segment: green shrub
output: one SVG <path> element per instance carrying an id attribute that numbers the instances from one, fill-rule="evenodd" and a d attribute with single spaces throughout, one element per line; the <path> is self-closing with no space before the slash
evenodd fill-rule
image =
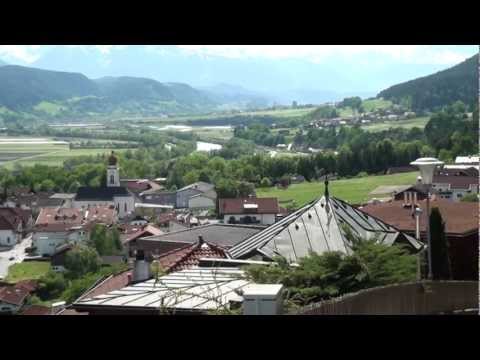
<path id="1" fill-rule="evenodd" d="M 62 273 L 57 273 L 51 270 L 49 272 L 39 279 L 39 283 L 37 292 L 39 297 L 43 300 L 55 298 L 60 296 L 67 286 L 67 281 Z"/>

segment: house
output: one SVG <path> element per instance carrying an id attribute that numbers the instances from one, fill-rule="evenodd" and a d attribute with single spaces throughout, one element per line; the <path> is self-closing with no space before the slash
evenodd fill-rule
<path id="1" fill-rule="evenodd" d="M 478 156 L 468 155 L 470 156 L 457 156 L 455 160 L 455 164 L 474 165 L 479 165 L 480 157 Z"/>
<path id="2" fill-rule="evenodd" d="M 41 210 L 34 227 L 33 238 L 32 244 L 36 249 L 36 254 L 44 256 L 50 256 L 55 253 L 57 247 L 65 243 L 80 243 L 87 240 L 91 229 L 95 224 L 104 224 L 108 226 L 117 223 L 117 215 L 115 210 L 111 207 L 103 207 L 95 206 L 85 210 L 74 208 L 71 209 L 67 208 L 45 208 Z"/>
<path id="3" fill-rule="evenodd" d="M 433 192 L 437 194 L 440 198 L 447 199 L 455 201 L 459 201 L 466 195 L 479 193 L 479 181 L 478 176 L 460 176 L 440 174 L 435 174 L 432 181 L 432 186 Z"/>
<path id="4" fill-rule="evenodd" d="M 121 185 L 127 188 L 129 192 L 131 192 L 136 197 L 136 201 L 142 202 L 142 196 L 144 195 L 153 194 L 162 191 L 164 188 L 164 186 L 160 185 L 153 181 L 146 179 L 126 179 L 121 181 Z"/>
<path id="5" fill-rule="evenodd" d="M 234 224 L 255 224 L 270 225 L 275 223 L 277 215 L 281 213 L 277 198 L 257 198 L 251 197 L 247 198 L 220 199 L 219 204 L 219 214 L 225 223 Z"/>
<path id="6" fill-rule="evenodd" d="M 73 303 L 72 308 L 80 312 L 87 312 L 91 315 L 137 314 L 142 315 L 181 314 L 203 314 L 223 308 L 230 309 L 235 306 L 240 307 L 243 300 L 241 290 L 251 283 L 246 277 L 242 270 L 235 268 L 217 268 L 196 268 L 186 269 L 161 276 L 158 280 L 154 279 L 131 283 L 120 289 L 94 296 L 90 295 L 81 298 Z M 181 283 L 182 287 L 177 286 Z"/>
<path id="7" fill-rule="evenodd" d="M 40 208 L 47 207 L 57 207 L 63 205 L 63 199 L 53 198 L 50 197 L 55 194 L 52 192 L 37 192 L 33 191 L 28 188 L 17 188 L 8 196 L 6 201 L 2 202 L 4 207 L 10 207 L 14 208 L 16 207 L 27 210 L 31 210 L 34 216 L 38 215 Z"/>
<path id="8" fill-rule="evenodd" d="M 5 207 L 0 209 L 0 246 L 12 246 L 20 242 L 26 234 L 32 228 L 33 222 L 32 211 L 18 208 L 11 208 Z"/>
<path id="9" fill-rule="evenodd" d="M 73 248 L 72 244 L 67 243 L 61 245 L 57 247 L 51 257 L 51 267 L 53 271 L 57 272 L 61 272 L 65 271 L 65 262 L 66 254 Z"/>
<path id="10" fill-rule="evenodd" d="M 214 185 L 204 182 L 199 181 L 189 185 L 177 190 L 176 195 L 176 208 L 188 208 L 189 200 L 192 196 L 205 193 L 211 191 L 210 194 L 214 194 Z M 216 192 L 215 194 L 215 200 L 216 198 Z"/>
<path id="11" fill-rule="evenodd" d="M 75 197 L 76 194 L 74 193 L 56 193 L 52 195 L 51 194 L 50 199 L 55 199 L 61 200 L 61 204 L 56 204 L 56 206 L 66 207 L 69 208 L 73 207 L 73 201 Z"/>
<path id="12" fill-rule="evenodd" d="M 158 256 L 167 252 L 184 247 L 188 245 L 196 244 L 201 236 L 205 242 L 227 249 L 266 228 L 262 226 L 246 225 L 234 225 L 217 223 L 213 224 L 204 225 L 173 232 L 169 232 L 164 234 L 153 236 L 144 237 L 137 240 L 137 249 L 141 249 L 149 256 Z"/>
<path id="13" fill-rule="evenodd" d="M 387 185 L 379 186 L 369 193 L 370 196 L 376 196 L 385 197 L 389 200 L 395 199 L 396 200 L 400 200 L 404 199 L 406 201 L 411 199 L 422 200 L 426 198 L 426 192 L 421 187 L 413 185 L 393 185 L 391 186 Z"/>
<path id="14" fill-rule="evenodd" d="M 305 181 L 305 177 L 302 175 L 295 175 L 291 177 L 290 182 L 293 184 L 297 183 L 301 183 Z"/>
<path id="15" fill-rule="evenodd" d="M 438 208 L 446 225 L 445 230 L 449 244 L 449 250 L 452 269 L 454 279 L 461 280 L 478 280 L 478 254 L 479 238 L 478 234 L 479 228 L 479 212 L 478 203 L 460 202 L 453 202 L 433 196 L 430 202 L 431 208 L 436 207 Z M 404 202 L 399 200 L 380 204 L 370 204 L 360 209 L 364 212 L 376 217 L 405 233 L 414 236 L 416 228 L 416 220 L 412 213 L 412 207 L 404 206 Z M 426 242 L 426 199 L 416 203 L 423 211 L 420 221 L 420 235 L 423 242 Z"/>
<path id="16" fill-rule="evenodd" d="M 161 269 L 167 273 L 179 271 L 196 267 L 200 264 L 200 259 L 210 258 L 219 259 L 224 259 L 228 258 L 226 250 L 219 246 L 211 243 L 206 242 L 200 237 L 197 243 L 187 245 L 181 248 L 170 251 L 154 258 L 158 263 Z"/>
<path id="17" fill-rule="evenodd" d="M 245 259 L 270 261 L 277 256 L 281 256 L 293 263 L 308 255 L 312 252 L 319 254 L 328 251 L 339 251 L 347 254 L 351 253 L 350 241 L 347 237 L 346 228 L 350 229 L 364 239 L 371 239 L 375 237 L 385 244 L 401 243 L 406 245 L 413 252 L 421 250 L 423 245 L 411 236 L 404 233 L 392 226 L 356 208 L 341 200 L 328 195 L 327 185 L 325 195 L 318 199 L 313 201 L 274 224 L 238 243 L 227 251 L 232 259 Z"/>
<path id="18" fill-rule="evenodd" d="M 161 191 L 163 192 L 156 192 L 152 194 L 151 193 L 145 194 L 142 193 L 140 196 L 141 200 L 142 203 L 149 204 L 166 205 L 174 207 L 176 207 L 177 196 L 176 192 Z"/>
<path id="19" fill-rule="evenodd" d="M 0 286 L 0 314 L 15 314 L 21 309 L 29 295 L 30 291 L 26 288 L 22 286 L 13 285 L 9 285 L 5 286 Z"/>
<path id="20" fill-rule="evenodd" d="M 134 252 L 137 248 L 137 240 L 144 237 L 155 236 L 165 234 L 162 230 L 155 226 L 149 224 L 145 226 L 140 226 L 124 225 L 119 227 L 121 232 L 120 240 L 125 250 L 126 254 L 131 257 L 133 256 Z"/>
<path id="21" fill-rule="evenodd" d="M 108 159 L 107 174 L 107 185 L 99 187 L 80 187 L 77 192 L 73 202 L 73 207 L 80 209 L 87 209 L 92 206 L 113 206 L 116 210 L 120 219 L 135 211 L 135 198 L 126 188 L 120 185 L 118 161 L 117 157 L 112 153 Z"/>
<path id="22" fill-rule="evenodd" d="M 204 210 L 215 209 L 216 205 L 216 200 L 217 196 L 215 190 L 208 190 L 208 191 L 191 196 L 188 200 L 188 208 L 193 211 L 200 211 Z"/>
<path id="23" fill-rule="evenodd" d="M 411 166 L 397 166 L 395 167 L 391 167 L 387 169 L 386 173 L 387 175 L 401 173 L 418 171 L 417 170 L 415 167 Z"/>

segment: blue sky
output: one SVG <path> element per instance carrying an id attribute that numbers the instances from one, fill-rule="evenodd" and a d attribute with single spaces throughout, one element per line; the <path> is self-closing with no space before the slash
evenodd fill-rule
<path id="1" fill-rule="evenodd" d="M 181 82 L 196 86 L 206 86 L 224 83 L 239 85 L 249 89 L 273 94 L 300 91 L 325 91 L 341 93 L 357 92 L 376 93 L 389 86 L 433 73 L 455 65 L 478 52 L 478 45 L 436 45 L 432 46 L 412 45 L 314 45 L 264 45 L 201 45 L 155 46 L 127 45 L 23 46 L 0 46 L 0 59 L 8 63 L 61 71 L 80 72 L 91 78 L 106 76 L 134 76 L 151 78 L 165 82 Z"/>

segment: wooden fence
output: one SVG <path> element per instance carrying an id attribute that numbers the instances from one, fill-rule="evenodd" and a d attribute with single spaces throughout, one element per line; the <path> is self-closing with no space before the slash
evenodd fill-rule
<path id="1" fill-rule="evenodd" d="M 420 315 L 450 313 L 457 311 L 479 309 L 479 283 L 475 281 L 425 281 L 423 282 L 410 283 L 378 287 L 364 290 L 337 298 L 309 305 L 298 310 L 293 314 L 300 315 Z"/>

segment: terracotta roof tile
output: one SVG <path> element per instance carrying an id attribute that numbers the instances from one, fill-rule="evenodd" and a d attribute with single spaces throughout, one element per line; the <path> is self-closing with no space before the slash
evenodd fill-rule
<path id="1" fill-rule="evenodd" d="M 100 281 L 85 293 L 81 295 L 79 299 L 90 298 L 108 293 L 108 292 L 120 289 L 128 285 L 133 271 L 129 269 L 118 274 L 109 276 Z"/>
<path id="2" fill-rule="evenodd" d="M 6 303 L 18 306 L 21 306 L 24 302 L 26 298 L 29 294 L 28 290 L 22 287 L 8 286 L 3 286 L 5 287 L 0 287 L 0 301 L 2 301 Z"/>
<path id="3" fill-rule="evenodd" d="M 205 242 L 201 244 L 199 243 L 183 247 L 183 248 L 173 250 L 155 259 L 159 262 L 162 269 L 168 272 L 173 272 L 182 270 L 197 266 L 201 258 L 227 258 L 226 251 L 220 247 L 209 243 Z"/>
<path id="4" fill-rule="evenodd" d="M 468 189 L 472 185 L 478 185 L 479 181 L 478 177 L 468 176 L 462 176 L 440 175 L 435 175 L 433 179 L 434 184 L 440 183 L 445 184 L 450 184 L 451 188 L 464 189 Z"/>
<path id="5" fill-rule="evenodd" d="M 440 199 L 432 199 L 430 203 L 431 208 L 438 207 L 446 224 L 446 232 L 452 234 L 462 234 L 469 233 L 473 231 L 478 231 L 479 225 L 479 210 L 478 203 L 460 202 L 456 202 Z M 411 208 L 404 208 L 401 200 L 384 203 L 374 204 L 370 204 L 361 208 L 361 210 L 371 215 L 376 217 L 389 224 L 396 227 L 402 231 L 415 231 L 415 219 L 412 215 Z M 426 204 L 426 200 L 418 201 L 420 208 L 425 211 L 421 214 L 425 214 Z M 421 231 L 425 231 L 426 223 L 422 218 L 420 222 Z"/>

